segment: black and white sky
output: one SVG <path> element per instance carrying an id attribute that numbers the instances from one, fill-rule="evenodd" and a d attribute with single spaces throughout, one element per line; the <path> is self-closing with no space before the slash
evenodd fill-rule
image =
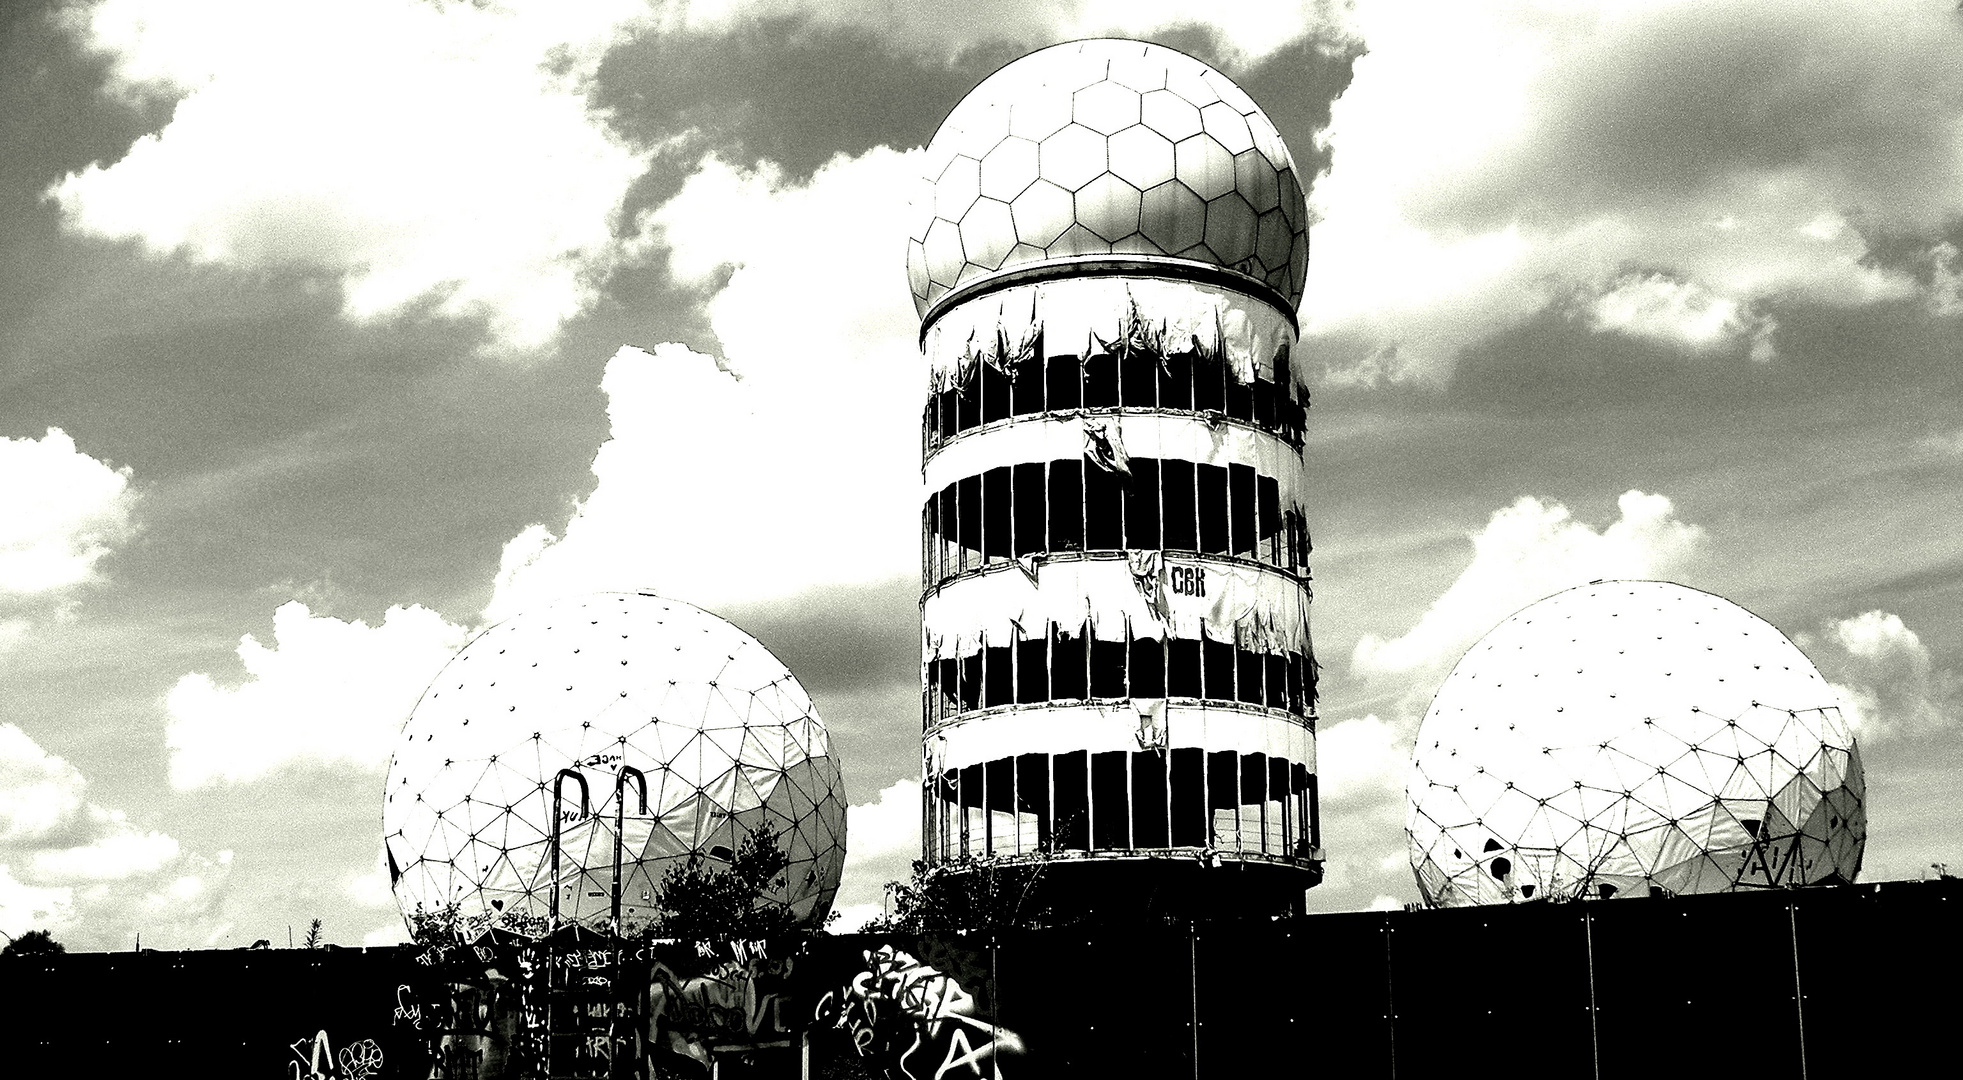
<path id="1" fill-rule="evenodd" d="M 917 852 L 919 361 L 903 263 L 908 181 L 941 116 L 995 66 L 1053 41 L 1117 33 L 1178 46 L 1229 73 L 1268 111 L 1314 184 L 1311 274 L 1300 317 L 1316 390 L 1310 438 L 1327 874 L 1313 911 L 1416 900 L 1401 838 L 1404 763 L 1430 694 L 1467 645 L 1512 611 L 1557 589 L 1603 577 L 1663 577 L 1727 596 L 1775 623 L 1810 653 L 1856 719 L 1871 785 L 1867 878 L 1906 878 L 1963 856 L 1963 243 L 1963 16 L 1951 0 L 1529 3 L 747 2 L 8 0 L 0 5 L 0 931 L 48 927 L 73 948 L 235 946 L 322 918 L 328 939 L 351 945 L 403 936 L 377 855 L 385 748 L 432 674 L 474 629 L 565 591 L 651 587 L 722 613 L 757 636 L 803 679 L 832 730 L 854 806 L 842 907 L 853 926 Z"/>

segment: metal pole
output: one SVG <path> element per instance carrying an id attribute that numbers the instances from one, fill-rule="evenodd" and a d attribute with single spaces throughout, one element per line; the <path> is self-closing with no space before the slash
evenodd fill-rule
<path id="1" fill-rule="evenodd" d="M 1191 1015 L 1192 1045 L 1192 1074 L 1196 1080 L 1201 1075 L 1199 1067 L 1200 1053 L 1199 1017 L 1197 987 L 1197 927 L 1189 921 L 1189 991 Z"/>
<path id="2" fill-rule="evenodd" d="M 1808 1074 L 1804 1024 L 1803 987 L 1801 978 L 1796 919 L 1796 905 L 1789 901 L 1788 906 L 1790 940 L 1793 962 L 1794 997 L 1800 1062 L 1800 1079 L 1807 1080 Z"/>
<path id="3" fill-rule="evenodd" d="M 1385 915 L 1383 930 L 1386 985 L 1385 1016 L 1390 1037 L 1390 1071 L 1393 1079 L 1397 1074 L 1396 1033 L 1396 1013 L 1391 939 L 1394 929 L 1390 923 L 1390 917 Z"/>
<path id="4" fill-rule="evenodd" d="M 637 788 L 639 813 L 644 816 L 648 814 L 646 778 L 641 770 L 629 765 L 622 765 L 616 777 L 616 827 L 614 833 L 613 856 L 613 879 L 611 901 L 611 916 L 616 935 L 620 932 L 620 925 L 622 901 L 622 882 L 621 877 L 623 864 L 625 791 L 627 779 L 631 775 L 636 782 Z"/>
<path id="5" fill-rule="evenodd" d="M 560 875 L 563 798 L 563 783 L 569 778 L 575 781 L 579 788 L 582 819 L 592 814 L 588 784 L 582 774 L 572 768 L 562 768 L 555 777 L 553 789 L 553 811 L 550 842 L 551 856 L 551 871 L 553 888 L 549 911 L 553 930 L 557 928 L 560 912 L 559 894 L 561 889 Z"/>
<path id="6" fill-rule="evenodd" d="M 1592 1075 L 1598 1080 L 1600 1076 L 1600 1053 L 1595 986 L 1596 980 L 1592 950 L 1592 914 L 1584 910 L 1584 928 L 1589 996 L 1588 1005 L 1591 1039 Z"/>

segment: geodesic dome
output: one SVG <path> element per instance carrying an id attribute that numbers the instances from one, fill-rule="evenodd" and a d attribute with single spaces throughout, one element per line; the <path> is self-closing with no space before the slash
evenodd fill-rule
<path id="1" fill-rule="evenodd" d="M 1644 896 L 1854 881 L 1867 835 L 1860 755 L 1831 688 L 1807 658 L 1774 627 L 1726 599 L 1667 582 L 1611 581 L 1569 590 L 1535 603 L 1505 620 L 1468 651 L 1441 686 L 1419 730 L 1407 786 L 1407 833 L 1413 870 L 1427 903 L 1446 906 L 1567 897 Z"/>
<path id="2" fill-rule="evenodd" d="M 925 173 L 915 195 L 908 261 L 911 288 L 921 317 L 952 289 L 1006 272 L 1084 256 L 1160 258 L 1224 268 L 1270 290 L 1293 311 L 1303 293 L 1308 249 L 1306 200 L 1292 158 L 1271 121 L 1237 85 L 1207 65 L 1175 50 L 1139 41 L 1104 39 L 1059 44 L 1012 61 L 975 87 L 946 119 L 927 148 Z"/>
<path id="3" fill-rule="evenodd" d="M 611 918 L 616 840 L 619 836 L 622 922 L 645 921 L 664 871 L 695 853 L 726 867 L 748 829 L 769 828 L 791 860 L 778 896 L 804 925 L 821 924 L 836 894 L 845 851 L 846 807 L 840 773 L 819 714 L 797 680 L 761 644 L 734 626 L 696 607 L 650 594 L 604 593 L 566 599 L 496 624 L 467 643 L 432 682 L 402 730 L 386 781 L 383 828 L 397 898 L 405 916 L 456 904 L 462 917 L 549 916 L 555 885 L 552 820 L 559 816 L 557 888 L 559 918 L 603 928 Z"/>

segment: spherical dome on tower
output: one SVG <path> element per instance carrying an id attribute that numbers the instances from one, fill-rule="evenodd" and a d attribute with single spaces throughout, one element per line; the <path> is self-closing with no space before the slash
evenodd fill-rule
<path id="1" fill-rule="evenodd" d="M 383 828 L 397 899 L 406 917 L 455 905 L 464 919 L 537 925 L 552 913 L 556 882 L 559 918 L 602 928 L 612 917 L 617 835 L 622 923 L 630 925 L 654 915 L 653 896 L 667 868 L 700 852 L 712 866 L 727 865 L 750 829 L 772 831 L 790 861 L 778 899 L 805 925 L 819 925 L 832 905 L 844 859 L 846 810 L 840 773 L 817 710 L 791 673 L 755 639 L 706 611 L 655 595 L 603 593 L 566 599 L 496 624 L 467 643 L 430 685 L 402 730 L 386 781 Z"/>
<path id="2" fill-rule="evenodd" d="M 1641 896 L 1851 882 L 1860 868 L 1867 829 L 1860 755 L 1831 688 L 1801 651 L 1767 622 L 1723 598 L 1666 582 L 1612 580 L 1569 590 L 1535 603 L 1505 620 L 1469 650 L 1440 687 L 1418 733 L 1407 789 L 1407 830 L 1412 867 L 1427 903 L 1446 906 L 1564 897 Z"/>
<path id="3" fill-rule="evenodd" d="M 949 115 L 927 148 L 925 173 L 914 198 L 907 267 L 916 306 L 923 319 L 952 289 L 1003 275 L 1093 257 L 1167 261 L 1223 270 L 1293 311 L 1303 293 L 1308 247 L 1306 202 L 1297 170 L 1273 123 L 1237 85 L 1206 64 L 1169 48 L 1137 41 L 1102 39 L 1059 44 L 1017 59 L 983 81 Z"/>

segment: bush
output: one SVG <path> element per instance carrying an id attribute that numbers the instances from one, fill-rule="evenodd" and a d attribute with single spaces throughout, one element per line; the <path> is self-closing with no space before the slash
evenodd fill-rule
<path id="1" fill-rule="evenodd" d="M 9 956 L 19 956 L 26 957 L 51 955 L 65 953 L 65 947 L 53 938 L 48 930 L 29 930 L 10 940 L 0 951 L 0 957 Z"/>

